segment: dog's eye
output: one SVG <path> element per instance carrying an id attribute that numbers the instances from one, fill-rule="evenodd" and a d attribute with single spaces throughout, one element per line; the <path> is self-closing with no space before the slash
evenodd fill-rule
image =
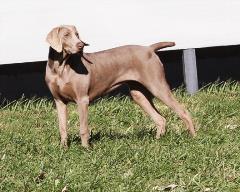
<path id="1" fill-rule="evenodd" d="M 64 37 L 69 37 L 70 35 L 70 33 L 66 33 L 65 35 L 64 33 Z"/>

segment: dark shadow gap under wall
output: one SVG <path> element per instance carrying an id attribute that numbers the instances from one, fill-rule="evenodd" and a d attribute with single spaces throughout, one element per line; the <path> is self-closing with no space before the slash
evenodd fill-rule
<path id="1" fill-rule="evenodd" d="M 46 97 L 50 98 L 52 96 L 51 95 L 45 83 L 44 74 L 45 76 L 46 61 L 38 61 L 40 62 L 18 63 L 16 64 L 0 65 L 0 104 L 3 100 L 12 101 L 18 99 L 24 96 L 24 97 L 28 98 L 37 97 Z"/>
<path id="2" fill-rule="evenodd" d="M 47 87 L 44 79 L 45 73 L 46 61 L 40 61 L 38 62 L 20 63 L 4 65 L 0 65 L 0 103 L 5 100 L 12 101 L 21 98 L 23 95 L 27 98 L 37 97 L 44 98 L 42 97 L 52 98 L 51 94 Z M 230 79 L 237 81 L 240 81 L 240 44 L 235 46 L 230 46 L 216 47 L 196 49 L 197 64 L 199 83 L 200 87 L 212 82 L 219 81 L 224 81 Z M 171 89 L 176 88 L 184 84 L 182 57 L 182 50 L 175 50 L 171 51 L 159 51 L 157 54 L 165 67 L 165 75 Z M 128 88 L 124 86 L 117 90 L 110 93 L 109 96 L 122 95 L 128 94 Z"/>
<path id="3" fill-rule="evenodd" d="M 157 52 L 157 54 L 163 64 L 165 72 L 165 76 L 170 87 L 172 89 L 176 88 L 182 85 L 183 85 L 184 81 L 183 73 L 182 56 L 182 50 L 175 50 L 171 51 L 161 51 Z"/>
<path id="4" fill-rule="evenodd" d="M 200 87 L 201 87 L 207 84 L 217 81 L 225 81 L 227 80 L 240 81 L 240 45 L 235 45 L 233 46 L 224 46 L 216 47 L 202 48 L 196 49 L 197 65 L 199 83 Z"/>

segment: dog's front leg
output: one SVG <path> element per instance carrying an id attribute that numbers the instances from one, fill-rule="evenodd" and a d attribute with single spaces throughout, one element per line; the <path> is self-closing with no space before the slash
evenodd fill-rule
<path id="1" fill-rule="evenodd" d="M 55 100 L 56 106 L 58 115 L 59 127 L 61 139 L 61 145 L 66 148 L 67 148 L 67 107 L 65 103 L 60 100 L 56 99 Z"/>
<path id="2" fill-rule="evenodd" d="M 81 139 L 82 145 L 84 147 L 89 147 L 89 141 L 90 135 L 88 127 L 88 113 L 89 99 L 87 98 L 82 98 L 77 101 L 78 109 L 80 120 L 80 128 L 79 135 Z"/>

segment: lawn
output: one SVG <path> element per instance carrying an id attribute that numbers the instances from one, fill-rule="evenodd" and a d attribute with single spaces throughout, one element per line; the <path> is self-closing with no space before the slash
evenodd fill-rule
<path id="1" fill-rule="evenodd" d="M 89 123 L 92 130 L 92 149 L 88 150 L 81 147 L 78 137 L 78 115 L 74 104 L 69 105 L 69 136 L 70 146 L 68 150 L 62 149 L 59 144 L 59 133 L 56 112 L 53 102 L 44 99 L 18 100 L 0 108 L 0 191 L 109 191 L 164 191 L 168 190 L 177 192 L 182 191 L 205 191 L 228 192 L 240 191 L 240 83 L 227 82 L 219 85 L 215 84 L 207 86 L 193 96 L 189 96 L 182 88 L 173 91 L 180 102 L 184 104 L 190 111 L 197 126 L 197 138 L 191 138 L 181 120 L 168 108 L 160 102 L 154 101 L 161 114 L 167 119 L 167 132 L 160 140 L 155 140 L 155 129 L 154 124 L 130 98 L 126 97 L 103 98 L 90 106 L 89 113 Z"/>

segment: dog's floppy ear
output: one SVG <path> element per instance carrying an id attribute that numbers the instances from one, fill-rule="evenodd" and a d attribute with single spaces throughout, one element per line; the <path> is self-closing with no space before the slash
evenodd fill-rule
<path id="1" fill-rule="evenodd" d="M 60 53 L 61 51 L 62 53 L 62 44 L 60 36 L 59 38 L 59 33 L 61 29 L 61 27 L 55 27 L 57 28 L 53 28 L 48 34 L 46 40 L 50 45 L 53 49 Z"/>

